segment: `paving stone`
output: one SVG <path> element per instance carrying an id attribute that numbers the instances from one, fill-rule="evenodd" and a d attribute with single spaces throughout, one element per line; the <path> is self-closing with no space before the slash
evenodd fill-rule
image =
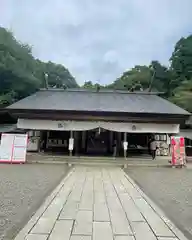
<path id="1" fill-rule="evenodd" d="M 115 236 L 114 240 L 135 240 L 134 236 L 130 236 L 126 235 L 128 236 Z"/>
<path id="2" fill-rule="evenodd" d="M 45 218 L 55 218 L 55 220 L 56 220 L 60 213 L 67 199 L 68 195 L 66 193 L 66 196 L 62 198 L 58 198 L 54 199 L 52 203 L 49 206 L 45 212 L 42 217 Z"/>
<path id="3" fill-rule="evenodd" d="M 125 216 L 118 213 L 112 213 L 111 215 L 110 213 L 112 227 L 113 231 L 114 234 L 117 235 L 132 235 L 132 232 L 129 224 L 128 221 Z"/>
<path id="4" fill-rule="evenodd" d="M 119 182 L 115 183 L 112 184 L 114 185 L 116 192 L 117 190 L 118 195 L 119 194 L 127 193 L 127 191 L 123 185 Z"/>
<path id="5" fill-rule="evenodd" d="M 73 223 L 73 221 L 71 220 L 58 220 L 60 221 L 56 221 L 56 223 L 51 234 L 49 238 L 49 240 L 68 240 L 70 239 Z"/>
<path id="6" fill-rule="evenodd" d="M 102 192 L 96 192 L 94 195 L 94 203 L 106 203 L 106 199 L 105 196 L 104 191 Z"/>
<path id="7" fill-rule="evenodd" d="M 113 240 L 113 235 L 110 222 L 93 222 L 93 240 L 102 240 L 100 239 L 109 240 Z"/>
<path id="8" fill-rule="evenodd" d="M 77 202 L 71 201 L 67 203 L 66 204 L 63 209 L 59 217 L 59 219 L 66 219 L 64 220 L 70 219 L 75 220 L 79 207 L 79 202 Z"/>
<path id="9" fill-rule="evenodd" d="M 93 210 L 93 178 L 87 178 L 85 184 L 82 195 L 81 201 L 79 207 L 79 209 L 84 210 Z"/>
<path id="10" fill-rule="evenodd" d="M 93 196 L 91 195 L 84 195 L 82 198 L 82 200 L 79 206 L 79 209 L 82 210 L 88 210 L 92 211 L 93 209 Z"/>
<path id="11" fill-rule="evenodd" d="M 134 233 L 134 237 L 135 235 L 136 240 L 144 240 L 142 239 L 151 240 L 157 240 L 156 236 L 153 233 L 150 228 L 148 224 L 144 222 L 133 222 L 131 223 Z"/>
<path id="12" fill-rule="evenodd" d="M 115 171 L 115 174 L 114 172 L 110 172 L 110 176 L 111 176 L 112 183 L 117 193 L 120 194 L 127 193 L 127 191 L 124 185 L 122 184 L 121 179 L 125 177 L 121 174 L 123 173 L 119 174 L 119 171 Z"/>
<path id="13" fill-rule="evenodd" d="M 38 222 L 36 224 L 31 231 L 32 234 L 49 234 L 52 230 L 56 221 L 56 219 L 54 218 L 42 218 L 44 217 L 40 218 Z"/>
<path id="14" fill-rule="evenodd" d="M 104 193 L 103 181 L 99 180 L 98 181 L 94 181 L 94 203 L 106 203 L 105 192 Z"/>
<path id="15" fill-rule="evenodd" d="M 113 230 L 113 233 L 117 235 L 119 234 L 122 235 L 131 235 L 132 233 L 128 220 L 126 217 L 126 215 L 118 199 L 114 199 L 108 198 L 108 204 L 110 216 L 111 221 Z"/>
<path id="16" fill-rule="evenodd" d="M 130 198 L 128 194 L 120 194 L 119 197 L 121 201 L 123 207 L 126 213 L 127 217 L 129 220 L 130 221 L 145 221 L 141 213 L 137 207 L 136 206 L 133 200 L 131 199 Z"/>
<path id="17" fill-rule="evenodd" d="M 109 210 L 113 233 L 117 235 L 131 235 L 132 233 L 128 220 L 126 217 L 125 211 L 124 211 L 117 195 L 111 182 L 104 183 L 105 189 L 107 202 Z"/>
<path id="18" fill-rule="evenodd" d="M 71 236 L 70 240 L 92 240 L 92 236 L 78 236 L 72 235 L 74 236 Z"/>
<path id="19" fill-rule="evenodd" d="M 32 234 L 30 234 L 24 239 L 29 240 L 47 240 L 48 239 L 48 235 L 33 234 Z"/>
<path id="20" fill-rule="evenodd" d="M 69 196 L 69 195 L 74 184 L 74 176 L 71 180 L 67 181 L 53 201 L 51 203 L 43 215 L 44 218 L 55 218 L 55 220 L 56 220 L 60 213 Z"/>
<path id="21" fill-rule="evenodd" d="M 140 194 L 134 187 L 127 179 L 126 177 L 122 177 L 121 181 L 124 186 L 126 189 L 126 190 L 133 199 L 137 199 L 137 198 L 139 199 L 143 197 L 140 195 Z"/>
<path id="22" fill-rule="evenodd" d="M 144 216 L 150 226 L 153 230 L 155 232 L 156 236 L 158 236 L 163 237 L 161 236 L 168 237 L 175 237 L 175 236 L 171 230 L 168 227 L 165 223 L 159 216 L 144 199 L 135 199 L 135 202 L 136 204 L 139 208 L 141 212 Z"/>
<path id="23" fill-rule="evenodd" d="M 93 213 L 92 211 L 88 211 L 80 210 L 77 214 L 74 226 L 73 235 L 92 235 L 92 227 Z"/>
<path id="24" fill-rule="evenodd" d="M 178 238 L 166 237 L 158 237 L 158 240 L 179 240 Z M 183 239 L 179 239 L 181 240 Z"/>
<path id="25" fill-rule="evenodd" d="M 111 183 L 106 181 L 104 181 L 104 187 L 106 195 L 109 199 L 109 197 L 113 198 L 117 197 L 117 195 Z"/>
<path id="26" fill-rule="evenodd" d="M 95 172 L 94 179 L 94 185 L 95 189 L 99 190 L 100 188 L 103 189 L 102 176 L 100 171 L 98 175 L 98 171 L 96 174 Z"/>
<path id="27" fill-rule="evenodd" d="M 72 192 L 69 197 L 69 201 L 78 201 L 76 202 L 80 201 L 84 185 L 85 177 L 85 175 L 81 180 L 81 178 L 79 179 L 79 177 L 77 177 L 79 180 L 75 185 L 74 190 L 73 188 Z"/>
<path id="28" fill-rule="evenodd" d="M 108 209 L 107 204 L 105 203 L 95 203 L 94 206 L 94 221 L 99 222 L 101 221 L 102 223 L 102 221 L 109 222 L 110 220 Z"/>

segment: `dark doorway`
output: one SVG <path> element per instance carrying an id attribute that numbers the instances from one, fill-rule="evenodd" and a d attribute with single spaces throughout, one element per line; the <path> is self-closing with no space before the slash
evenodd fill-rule
<path id="1" fill-rule="evenodd" d="M 49 131 L 45 133 L 44 134 L 44 139 L 46 140 L 44 144 L 44 149 L 46 152 L 50 152 L 60 154 L 67 154 L 69 153 L 68 148 L 68 144 L 70 136 L 70 132 L 66 131 Z"/>
<path id="2" fill-rule="evenodd" d="M 110 132 L 106 130 L 102 129 L 94 129 L 96 130 L 87 131 L 86 138 L 86 154 L 91 155 L 98 155 L 107 156 L 111 154 L 110 149 Z"/>

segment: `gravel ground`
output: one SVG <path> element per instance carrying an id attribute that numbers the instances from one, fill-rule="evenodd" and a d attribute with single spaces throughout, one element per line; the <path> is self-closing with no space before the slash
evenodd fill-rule
<path id="1" fill-rule="evenodd" d="M 173 169 L 169 168 L 141 167 L 130 167 L 126 171 L 128 174 L 153 201 L 157 204 L 176 225 L 185 234 L 188 239 L 192 239 L 192 169 Z"/>
<path id="2" fill-rule="evenodd" d="M 51 192 L 57 185 L 66 174 L 68 170 L 67 165 L 37 164 L 26 164 L 24 165 L 0 165 L 0 240 L 9 240 L 14 238 L 17 233 L 27 222 L 40 206 L 44 200 L 46 196 L 50 194 Z"/>

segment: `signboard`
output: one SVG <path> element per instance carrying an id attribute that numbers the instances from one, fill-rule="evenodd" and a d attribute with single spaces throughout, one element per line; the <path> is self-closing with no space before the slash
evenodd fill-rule
<path id="1" fill-rule="evenodd" d="M 75 139 L 71 138 L 69 140 L 69 151 L 73 151 L 74 145 L 74 140 Z"/>
<path id="2" fill-rule="evenodd" d="M 26 154 L 28 137 L 27 134 L 2 134 L 1 138 L 0 153 L 0 162 L 7 163 L 24 163 L 26 160 Z"/>
<path id="3" fill-rule="evenodd" d="M 7 163 L 11 162 L 12 157 L 13 153 L 14 136 L 13 134 L 2 134 L 1 137 L 0 154 L 0 162 L 4 162 Z"/>
<path id="4" fill-rule="evenodd" d="M 172 138 L 171 136 L 171 141 L 172 157 L 172 165 L 175 166 L 180 166 L 185 165 L 185 156 L 186 158 L 185 151 L 185 141 L 184 137 L 177 136 L 173 136 Z"/>
<path id="5" fill-rule="evenodd" d="M 127 150 L 128 146 L 128 142 L 123 142 L 123 146 L 124 150 Z"/>

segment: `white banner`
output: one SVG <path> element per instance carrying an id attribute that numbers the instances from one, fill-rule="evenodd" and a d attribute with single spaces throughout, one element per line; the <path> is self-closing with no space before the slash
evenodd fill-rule
<path id="1" fill-rule="evenodd" d="M 26 161 L 26 153 L 28 137 L 27 134 L 2 134 L 1 138 L 0 155 L 0 162 L 15 163 L 22 163 Z"/>
<path id="2" fill-rule="evenodd" d="M 99 127 L 110 131 L 136 133 L 179 133 L 179 124 L 168 124 L 146 123 L 135 123 L 117 122 L 113 122 L 91 121 L 55 121 L 51 120 L 23 119 L 18 119 L 17 127 L 22 129 L 35 130 L 47 130 L 68 131 L 85 131 L 94 129 L 99 128 Z"/>
<path id="3" fill-rule="evenodd" d="M 0 154 L 0 162 L 8 163 L 12 161 L 12 157 L 14 148 L 14 134 L 4 134 L 4 132 L 1 136 Z"/>

